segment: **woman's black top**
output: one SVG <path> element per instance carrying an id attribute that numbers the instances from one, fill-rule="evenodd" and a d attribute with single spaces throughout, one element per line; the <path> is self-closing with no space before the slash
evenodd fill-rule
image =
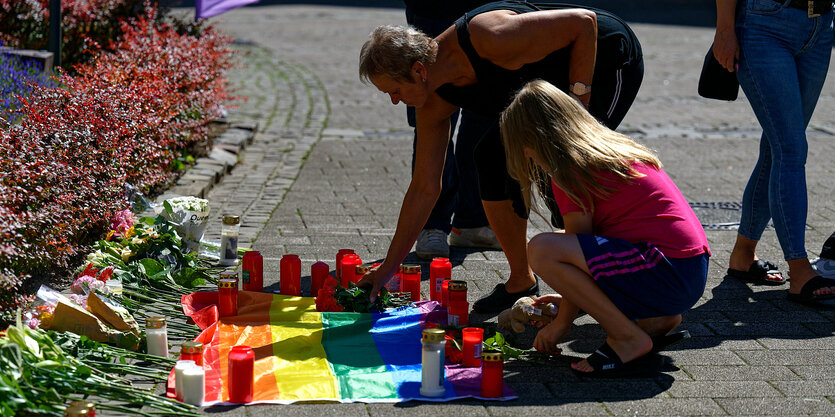
<path id="1" fill-rule="evenodd" d="M 459 44 L 468 57 L 475 72 L 477 80 L 476 84 L 460 87 L 449 84 L 443 85 L 436 90 L 440 97 L 457 106 L 490 117 L 497 117 L 510 103 L 516 92 L 529 81 L 537 79 L 544 79 L 564 91 L 568 90 L 569 81 L 568 74 L 571 45 L 555 51 L 539 61 L 527 64 L 516 70 L 504 69 L 479 56 L 471 43 L 468 26 L 470 20 L 481 13 L 498 10 L 509 10 L 520 14 L 542 10 L 581 8 L 593 11 L 597 14 L 598 37 L 595 70 L 595 79 L 599 73 L 609 73 L 642 59 L 640 44 L 632 31 L 620 18 L 606 11 L 586 7 L 556 3 L 528 3 L 512 1 L 499 1 L 486 4 L 463 15 L 455 23 Z M 595 95 L 593 80 L 591 95 Z"/>

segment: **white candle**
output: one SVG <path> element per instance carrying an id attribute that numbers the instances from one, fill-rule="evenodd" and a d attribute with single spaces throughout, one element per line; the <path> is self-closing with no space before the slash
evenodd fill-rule
<path id="1" fill-rule="evenodd" d="M 167 329 L 163 327 L 164 328 L 146 328 L 147 350 L 148 354 L 163 357 L 168 357 L 168 352 Z"/>
<path id="2" fill-rule="evenodd" d="M 183 399 L 183 371 L 190 367 L 195 367 L 196 365 L 195 361 L 191 360 L 178 360 L 174 368 L 175 374 L 175 393 L 176 399 L 182 401 Z"/>
<path id="3" fill-rule="evenodd" d="M 445 395 L 444 378 L 444 364 L 443 343 L 434 343 L 430 345 L 424 344 L 422 351 L 422 373 L 420 395 L 428 397 L 436 397 Z"/>
<path id="4" fill-rule="evenodd" d="M 183 398 L 183 402 L 201 407 L 205 396 L 205 374 L 202 367 L 192 366 L 182 371 L 183 381 L 182 386 Z"/>

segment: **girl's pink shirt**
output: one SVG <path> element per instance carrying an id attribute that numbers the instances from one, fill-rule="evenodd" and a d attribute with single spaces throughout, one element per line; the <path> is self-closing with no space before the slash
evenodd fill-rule
<path id="1" fill-rule="evenodd" d="M 635 162 L 632 167 L 645 176 L 633 179 L 627 183 L 619 181 L 612 173 L 601 173 L 604 178 L 611 180 L 602 184 L 617 189 L 604 198 L 594 196 L 593 231 L 595 235 L 621 239 L 631 243 L 646 242 L 656 246 L 667 258 L 688 258 L 706 253 L 710 256 L 710 251 L 703 227 L 690 206 L 675 184 L 663 170 Z M 552 182 L 554 196 L 562 214 L 573 212 L 583 212 L 582 208 L 571 200 L 566 193 Z"/>

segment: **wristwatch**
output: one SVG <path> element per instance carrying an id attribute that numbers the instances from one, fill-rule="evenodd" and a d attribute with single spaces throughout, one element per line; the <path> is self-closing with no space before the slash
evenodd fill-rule
<path id="1" fill-rule="evenodd" d="M 591 93 L 591 86 L 585 84 L 581 82 L 574 82 L 569 85 L 569 91 L 577 96 L 580 96 Z"/>

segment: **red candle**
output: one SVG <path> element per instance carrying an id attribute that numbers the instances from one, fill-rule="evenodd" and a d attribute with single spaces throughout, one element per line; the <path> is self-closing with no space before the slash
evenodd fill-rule
<path id="1" fill-rule="evenodd" d="M 233 316 L 237 315 L 237 297 L 238 293 L 237 282 L 235 279 L 225 278 L 218 281 L 218 311 L 219 317 Z"/>
<path id="2" fill-rule="evenodd" d="M 293 254 L 288 254 L 283 256 L 280 262 L 280 293 L 284 295 L 299 296 L 301 295 L 301 287 L 300 283 L 301 273 L 301 263 L 299 257 Z"/>
<path id="3" fill-rule="evenodd" d="M 336 279 L 341 282 L 341 262 L 344 255 L 349 254 L 353 254 L 355 250 L 351 249 L 340 249 L 336 255 L 335 274 Z"/>
<path id="4" fill-rule="evenodd" d="M 452 266 L 448 259 L 449 258 L 434 258 L 430 265 L 430 299 L 433 301 L 442 302 L 442 284 L 443 280 L 451 278 L 451 272 Z"/>
<path id="5" fill-rule="evenodd" d="M 254 351 L 248 346 L 239 345 L 232 347 L 228 355 L 228 383 L 229 401 L 233 403 L 248 403 L 252 401 L 254 378 Z"/>
<path id="6" fill-rule="evenodd" d="M 463 342 L 462 355 L 463 353 L 462 366 L 465 367 L 480 367 L 482 363 L 481 355 L 482 355 L 483 338 L 484 328 L 468 327 L 462 330 Z"/>
<path id="7" fill-rule="evenodd" d="M 487 398 L 497 398 L 502 396 L 503 388 L 503 360 L 501 351 L 489 350 L 482 353 L 482 359 L 481 396 Z"/>
<path id="8" fill-rule="evenodd" d="M 441 306 L 444 308 L 448 308 L 450 299 L 449 298 L 449 287 L 448 287 L 451 280 L 443 280 L 442 283 L 442 287 Z"/>
<path id="9" fill-rule="evenodd" d="M 181 345 L 181 353 L 180 360 L 193 360 L 197 366 L 203 366 L 203 344 L 199 342 L 192 342 L 186 342 Z"/>
<path id="10" fill-rule="evenodd" d="M 319 289 L 321 289 L 325 281 L 329 274 L 329 267 L 325 262 L 318 261 L 311 266 L 311 297 L 317 297 Z"/>
<path id="11" fill-rule="evenodd" d="M 466 301 L 456 301 L 450 303 L 448 310 L 448 325 L 464 326 L 468 325 L 468 315 L 469 303 Z"/>
<path id="12" fill-rule="evenodd" d="M 420 265 L 402 265 L 401 274 L 401 292 L 410 292 L 410 301 L 421 301 L 420 292 L 421 270 Z"/>
<path id="13" fill-rule="evenodd" d="M 459 301 L 467 301 L 467 295 L 466 297 L 467 287 L 467 282 L 458 280 L 451 280 L 448 284 L 448 302 Z"/>
<path id="14" fill-rule="evenodd" d="M 348 282 L 357 282 L 356 273 L 356 266 L 363 264 L 358 254 L 346 254 L 341 261 L 341 272 L 340 285 L 343 287 L 348 288 Z"/>
<path id="15" fill-rule="evenodd" d="M 263 258 L 259 251 L 247 251 L 242 258 L 242 289 L 246 291 L 252 291 L 261 292 L 263 289 Z"/>

